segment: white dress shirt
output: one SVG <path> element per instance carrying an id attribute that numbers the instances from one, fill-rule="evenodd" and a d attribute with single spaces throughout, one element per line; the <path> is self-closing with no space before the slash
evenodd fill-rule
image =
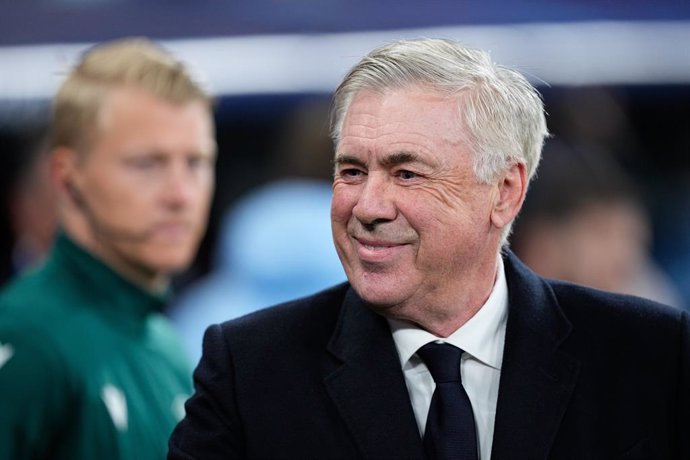
<path id="1" fill-rule="evenodd" d="M 412 405 L 421 436 L 423 436 L 432 396 L 435 388 L 435 383 L 426 366 L 415 353 L 420 347 L 430 342 L 446 342 L 465 350 L 461 362 L 461 374 L 463 385 L 471 401 L 477 430 L 479 460 L 490 460 L 505 336 L 508 300 L 508 293 L 502 258 L 499 257 L 496 280 L 492 291 L 486 302 L 471 319 L 447 338 L 440 338 L 410 323 L 392 319 L 388 319 L 401 363 Z"/>

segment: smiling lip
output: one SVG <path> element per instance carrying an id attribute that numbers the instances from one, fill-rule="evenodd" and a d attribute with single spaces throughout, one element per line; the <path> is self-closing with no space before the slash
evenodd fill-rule
<path id="1" fill-rule="evenodd" d="M 390 259 L 400 253 L 402 249 L 406 244 L 402 244 L 377 240 L 371 240 L 361 239 L 354 237 L 358 255 L 361 261 L 366 262 L 383 262 Z"/>

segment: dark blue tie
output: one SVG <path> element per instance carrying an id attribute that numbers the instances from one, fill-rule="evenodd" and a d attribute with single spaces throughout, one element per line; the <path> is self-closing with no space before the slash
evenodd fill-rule
<path id="1" fill-rule="evenodd" d="M 467 394 L 462 384 L 460 372 L 460 364 L 463 350 L 447 343 L 430 343 L 418 349 L 417 353 L 427 366 L 436 384 L 432 398 L 424 435 L 424 447 L 430 459 L 451 459 L 478 460 L 477 445 L 477 437 L 472 407 Z"/>

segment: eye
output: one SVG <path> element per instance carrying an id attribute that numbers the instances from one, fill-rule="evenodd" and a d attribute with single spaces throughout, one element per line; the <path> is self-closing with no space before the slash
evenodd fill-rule
<path id="1" fill-rule="evenodd" d="M 149 170 L 154 168 L 161 164 L 160 158 L 154 155 L 143 155 L 130 158 L 127 160 L 127 164 L 131 167 L 135 169 L 142 170 Z"/>
<path id="2" fill-rule="evenodd" d="M 398 176 L 402 179 L 407 181 L 408 180 L 417 179 L 415 178 L 419 177 L 416 173 L 406 170 L 401 170 L 398 172 Z"/>
<path id="3" fill-rule="evenodd" d="M 355 168 L 346 168 L 341 171 L 341 175 L 348 177 L 357 177 L 363 174 L 363 171 L 360 170 Z"/>
<path id="4" fill-rule="evenodd" d="M 193 169 L 196 169 L 202 165 L 202 159 L 198 156 L 193 156 L 189 158 L 187 162 L 189 167 Z"/>
<path id="5" fill-rule="evenodd" d="M 201 155 L 193 155 L 188 158 L 187 162 L 190 169 L 196 170 L 212 166 L 213 162 L 209 156 Z"/>
<path id="6" fill-rule="evenodd" d="M 339 177 L 346 181 L 351 180 L 356 180 L 360 178 L 367 173 L 365 171 L 359 168 L 349 167 L 346 167 L 339 169 L 338 173 L 337 173 Z"/>

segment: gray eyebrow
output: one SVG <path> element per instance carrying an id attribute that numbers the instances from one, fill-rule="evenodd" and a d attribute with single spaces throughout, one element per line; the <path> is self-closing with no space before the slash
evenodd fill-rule
<path id="1" fill-rule="evenodd" d="M 382 165 L 386 167 L 391 167 L 407 163 L 418 162 L 426 164 L 417 154 L 405 151 L 395 153 L 385 156 L 382 160 Z M 362 160 L 355 156 L 346 154 L 342 154 L 337 156 L 334 160 L 335 165 L 344 164 L 351 164 L 361 166 L 365 166 L 365 164 Z"/>
<path id="2" fill-rule="evenodd" d="M 387 167 L 396 166 L 402 164 L 421 161 L 418 155 L 410 152 L 403 151 L 401 152 L 395 153 L 387 156 L 383 158 L 382 164 Z"/>
<path id="3" fill-rule="evenodd" d="M 352 164 L 360 166 L 364 166 L 365 165 L 363 161 L 362 161 L 358 158 L 352 155 L 342 154 L 344 155 L 339 155 L 334 159 L 334 163 L 337 165 L 344 164 Z"/>

